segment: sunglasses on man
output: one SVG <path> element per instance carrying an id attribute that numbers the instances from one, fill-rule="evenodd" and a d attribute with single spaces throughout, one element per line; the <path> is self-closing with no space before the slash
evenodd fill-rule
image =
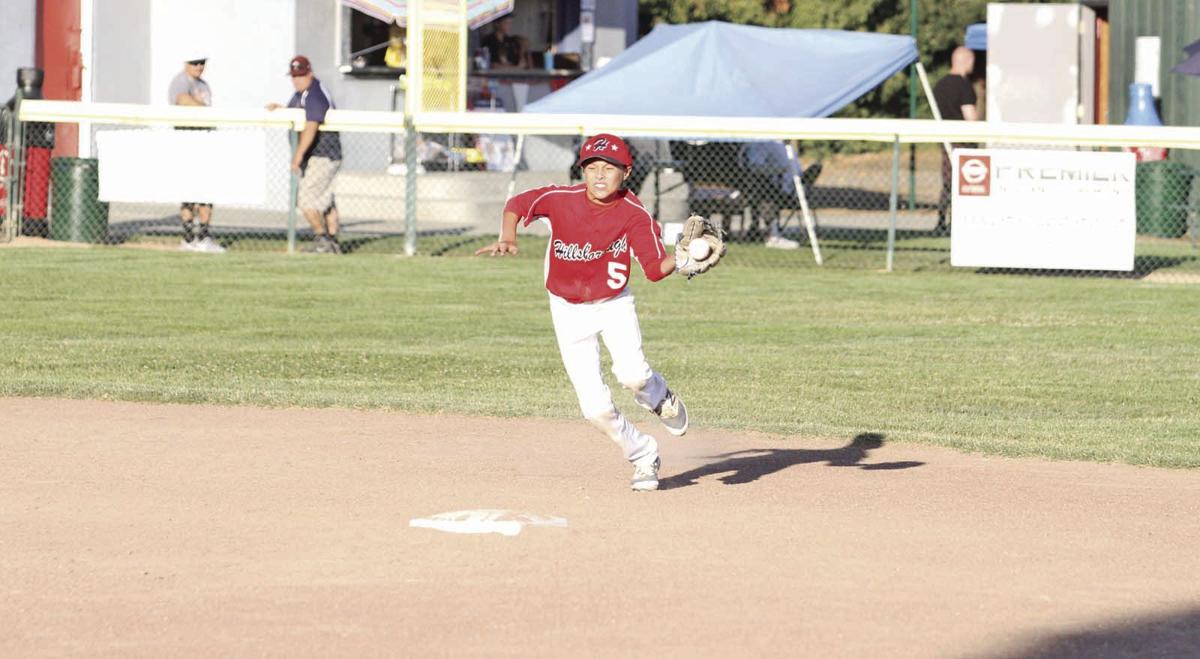
<path id="1" fill-rule="evenodd" d="M 206 64 L 206 60 L 203 59 L 199 60 L 191 60 L 186 63 L 193 66 L 203 66 Z"/>

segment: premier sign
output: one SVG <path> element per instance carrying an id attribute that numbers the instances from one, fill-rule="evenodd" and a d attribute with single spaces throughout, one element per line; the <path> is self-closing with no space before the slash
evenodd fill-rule
<path id="1" fill-rule="evenodd" d="M 1063 151 L 955 149 L 950 160 L 953 166 L 951 260 L 953 266 L 981 267 L 1132 271 L 1136 231 L 1135 176 L 1135 156 L 1130 153 Z"/>

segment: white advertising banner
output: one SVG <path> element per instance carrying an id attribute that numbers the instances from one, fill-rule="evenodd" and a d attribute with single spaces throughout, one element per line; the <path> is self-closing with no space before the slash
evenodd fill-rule
<path id="1" fill-rule="evenodd" d="M 1067 151 L 957 149 L 952 152 L 952 203 L 951 262 L 952 266 L 1013 268 L 1132 271 L 1136 233 L 1135 156 L 1131 153 Z"/>
<path id="2" fill-rule="evenodd" d="M 99 198 L 108 202 L 157 203 L 204 202 L 236 206 L 266 206 L 268 176 L 266 135 L 260 130 L 198 130 L 138 129 L 100 131 L 96 135 L 99 176 Z"/>

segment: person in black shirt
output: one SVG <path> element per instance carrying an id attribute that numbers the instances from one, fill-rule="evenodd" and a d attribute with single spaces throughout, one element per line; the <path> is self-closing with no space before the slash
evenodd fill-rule
<path id="1" fill-rule="evenodd" d="M 933 95 L 942 120 L 978 121 L 977 97 L 969 77 L 974 67 L 975 59 L 973 51 L 965 47 L 960 46 L 952 52 L 950 72 L 933 87 Z M 945 234 L 949 228 L 948 213 L 950 205 L 952 168 L 949 156 L 943 149 L 942 156 L 942 176 L 943 184 L 938 203 L 938 217 L 936 231 L 940 234 Z"/>
<path id="2" fill-rule="evenodd" d="M 480 45 L 488 50 L 491 65 L 524 68 L 528 68 L 526 52 L 522 37 L 510 33 L 512 18 L 507 16 L 497 20 L 491 33 L 483 37 Z"/>

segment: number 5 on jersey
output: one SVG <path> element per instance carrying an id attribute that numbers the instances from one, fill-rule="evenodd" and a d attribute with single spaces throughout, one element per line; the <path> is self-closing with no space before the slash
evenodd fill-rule
<path id="1" fill-rule="evenodd" d="M 612 261 L 608 263 L 608 270 L 609 278 L 607 283 L 613 290 L 621 290 L 625 285 L 628 278 L 627 272 L 628 266 L 620 262 Z"/>

